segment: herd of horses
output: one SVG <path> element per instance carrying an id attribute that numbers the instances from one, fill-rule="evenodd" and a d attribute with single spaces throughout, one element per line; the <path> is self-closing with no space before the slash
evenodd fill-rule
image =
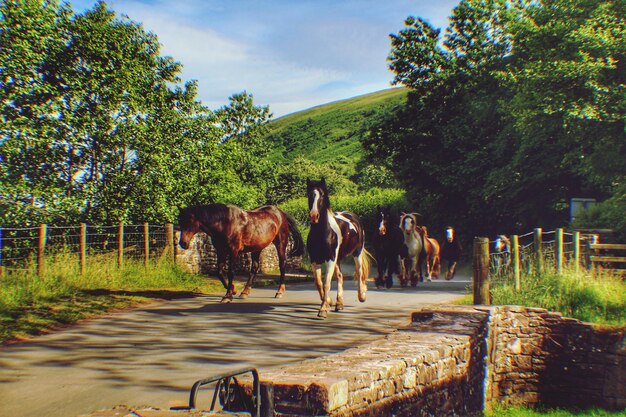
<path id="1" fill-rule="evenodd" d="M 237 293 L 233 284 L 234 272 L 234 263 L 240 253 L 251 252 L 252 263 L 248 280 L 240 294 L 241 299 L 249 296 L 259 269 L 260 252 L 272 243 L 276 248 L 279 260 L 280 278 L 276 299 L 285 294 L 285 266 L 287 257 L 304 255 L 305 245 L 294 219 L 276 206 L 265 206 L 249 211 L 230 204 L 210 204 L 180 209 L 179 218 L 180 237 L 178 245 L 185 250 L 196 233 L 202 232 L 210 235 L 217 254 L 218 276 L 227 291 L 221 302 L 230 302 Z M 343 276 L 340 264 L 343 259 L 352 256 L 355 266 L 354 278 L 357 283 L 359 301 L 365 302 L 371 255 L 365 248 L 365 232 L 362 221 L 356 214 L 346 211 L 336 213 L 332 210 L 326 181 L 307 180 L 307 192 L 310 228 L 306 244 L 314 278 L 321 302 L 318 317 L 326 318 L 333 303 L 337 312 L 344 308 L 343 289 Z M 452 227 L 447 227 L 445 240 L 441 246 L 435 238 L 430 237 L 419 213 L 400 213 L 395 216 L 387 206 L 377 209 L 377 227 L 371 238 L 378 271 L 376 282 L 377 288 L 392 288 L 395 274 L 402 287 L 415 286 L 421 281 L 439 278 L 441 262 L 445 261 L 447 281 L 454 277 L 462 249 Z M 331 283 L 334 275 L 337 280 L 337 296 L 334 304 L 331 298 Z M 292 243 L 288 254 L 287 249 L 290 238 Z"/>

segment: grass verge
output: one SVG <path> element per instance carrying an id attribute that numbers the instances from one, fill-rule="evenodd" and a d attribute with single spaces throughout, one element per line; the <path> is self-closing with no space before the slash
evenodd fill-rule
<path id="1" fill-rule="evenodd" d="M 608 411 L 599 409 L 579 410 L 581 411 L 558 409 L 533 409 L 525 407 L 495 407 L 494 409 L 483 414 L 484 417 L 575 417 L 626 417 L 626 411 Z"/>
<path id="2" fill-rule="evenodd" d="M 47 263 L 45 276 L 39 278 L 33 270 L 14 271 L 0 278 L 0 343 L 28 338 L 53 328 L 112 311 L 126 308 L 155 299 L 169 299 L 199 294 L 213 294 L 222 291 L 221 282 L 186 272 L 169 262 L 163 261 L 152 261 L 147 269 L 141 261 L 126 260 L 122 269 L 118 268 L 114 260 L 104 257 L 89 262 L 83 275 L 78 269 L 76 261 L 68 254 L 58 254 Z"/>

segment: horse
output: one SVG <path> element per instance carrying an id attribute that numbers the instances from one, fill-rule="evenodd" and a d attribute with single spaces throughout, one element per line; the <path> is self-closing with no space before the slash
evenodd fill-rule
<path id="1" fill-rule="evenodd" d="M 425 257 L 423 237 L 418 230 L 418 219 L 422 216 L 417 213 L 401 213 L 400 226 L 402 230 L 405 244 L 407 248 L 407 255 L 404 259 L 404 268 L 405 272 L 404 276 L 400 278 L 401 287 L 406 287 L 410 278 L 411 286 L 416 286 L 418 281 L 423 281 L 422 266 Z"/>
<path id="2" fill-rule="evenodd" d="M 454 228 L 451 226 L 446 227 L 446 239 L 443 243 L 441 250 L 441 259 L 446 262 L 446 274 L 445 279 L 450 280 L 454 278 L 456 272 L 456 268 L 462 253 L 462 246 L 458 239 L 456 239 Z"/>
<path id="3" fill-rule="evenodd" d="M 427 227 L 425 226 L 417 226 L 418 233 L 421 234 L 424 245 L 425 263 L 426 267 L 426 279 L 430 282 L 433 278 L 437 279 L 440 272 L 440 246 L 437 240 L 434 238 L 429 237 Z"/>
<path id="4" fill-rule="evenodd" d="M 180 209 L 179 216 L 180 237 L 179 244 L 181 248 L 187 249 L 191 240 L 196 233 L 203 232 L 211 236 L 212 243 L 217 253 L 218 276 L 227 291 L 221 302 L 231 302 L 236 292 L 233 282 L 234 272 L 234 262 L 239 254 L 250 252 L 252 257 L 252 264 L 250 270 L 249 277 L 244 289 L 240 294 L 240 298 L 246 298 L 250 295 L 254 281 L 259 269 L 259 260 L 261 251 L 272 243 L 276 248 L 279 260 L 280 278 L 279 287 L 275 297 L 280 299 L 285 292 L 285 267 L 289 237 L 291 235 L 293 243 L 288 256 L 301 256 L 304 252 L 304 243 L 295 221 L 290 215 L 275 206 L 263 206 L 250 211 L 244 210 L 234 205 L 217 203 L 206 205 L 196 206 Z M 228 260 L 228 283 L 226 283 L 223 273 Z"/>
<path id="5" fill-rule="evenodd" d="M 494 253 L 492 257 L 494 273 L 499 274 L 505 271 L 509 268 L 511 261 L 511 254 L 510 256 L 511 244 L 509 238 L 505 235 L 498 235 L 494 242 Z"/>
<path id="6" fill-rule="evenodd" d="M 404 243 L 404 239 L 401 228 L 399 227 L 398 218 L 392 214 L 390 208 L 386 206 L 384 207 L 377 207 L 376 221 L 377 227 L 372 239 L 372 243 L 377 264 L 378 275 L 376 281 L 376 288 L 391 288 L 393 285 L 393 275 L 394 273 L 400 277 L 404 276 L 404 268 L 403 259 L 408 256 L 408 249 Z"/>
<path id="7" fill-rule="evenodd" d="M 343 275 L 340 269 L 340 261 L 351 254 L 355 263 L 355 270 L 354 277 L 358 285 L 358 299 L 362 302 L 366 301 L 367 282 L 369 271 L 369 254 L 365 249 L 365 235 L 363 226 L 357 215 L 346 211 L 334 213 L 331 208 L 328 190 L 324 179 L 317 181 L 307 179 L 307 193 L 309 212 L 310 230 L 307 240 L 307 248 L 310 258 L 316 285 L 321 301 L 318 317 L 326 318 L 332 301 L 330 294 L 333 275 L 337 275 L 337 294 L 335 311 L 340 311 L 344 309 L 343 290 Z M 326 266 L 325 279 L 322 283 L 322 263 Z"/>

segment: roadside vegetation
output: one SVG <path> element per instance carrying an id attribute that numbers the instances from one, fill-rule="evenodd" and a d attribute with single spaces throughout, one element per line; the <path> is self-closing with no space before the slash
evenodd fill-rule
<path id="1" fill-rule="evenodd" d="M 626 411 L 614 411 L 614 412 L 598 409 L 582 410 L 578 411 L 558 409 L 533 409 L 525 407 L 502 407 L 498 406 L 492 410 L 484 413 L 483 417 L 611 417 L 626 416 Z"/>
<path id="2" fill-rule="evenodd" d="M 114 259 L 103 258 L 88 264 L 84 274 L 79 273 L 76 260 L 70 255 L 61 254 L 54 261 L 48 263 L 45 276 L 40 278 L 34 269 L 12 272 L 0 280 L 0 342 L 26 338 L 43 332 L 56 326 L 68 324 L 107 312 L 126 308 L 153 300 L 190 296 L 197 293 L 207 294 L 220 292 L 222 287 L 219 281 L 186 272 L 169 262 L 153 262 L 147 270 L 142 261 L 126 260 L 122 270 L 117 267 Z"/>
<path id="3" fill-rule="evenodd" d="M 520 280 L 521 290 L 515 290 L 514 284 L 510 282 L 491 286 L 492 305 L 515 305 L 542 308 L 561 313 L 565 316 L 604 326 L 626 326 L 626 283 L 620 278 L 606 273 L 592 272 L 583 269 L 577 272 L 570 268 L 566 268 L 560 275 L 553 271 L 533 272 L 522 275 Z M 474 297 L 470 294 L 458 300 L 458 304 L 472 304 Z"/>

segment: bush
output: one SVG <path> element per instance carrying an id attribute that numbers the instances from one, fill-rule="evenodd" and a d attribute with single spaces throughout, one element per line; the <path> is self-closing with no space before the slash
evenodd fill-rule
<path id="1" fill-rule="evenodd" d="M 398 189 L 388 189 L 372 188 L 363 194 L 355 195 L 344 195 L 330 196 L 333 211 L 350 211 L 360 216 L 367 231 L 374 226 L 375 218 L 377 207 L 387 205 L 394 211 L 398 212 L 404 210 L 408 207 L 405 191 Z M 306 197 L 289 200 L 279 206 L 293 216 L 302 225 L 308 224 L 308 202 Z"/>
<path id="2" fill-rule="evenodd" d="M 574 227 L 579 228 L 606 228 L 615 230 L 615 237 L 616 241 L 626 243 L 626 183 L 619 188 L 614 196 L 578 214 L 574 222 Z"/>

